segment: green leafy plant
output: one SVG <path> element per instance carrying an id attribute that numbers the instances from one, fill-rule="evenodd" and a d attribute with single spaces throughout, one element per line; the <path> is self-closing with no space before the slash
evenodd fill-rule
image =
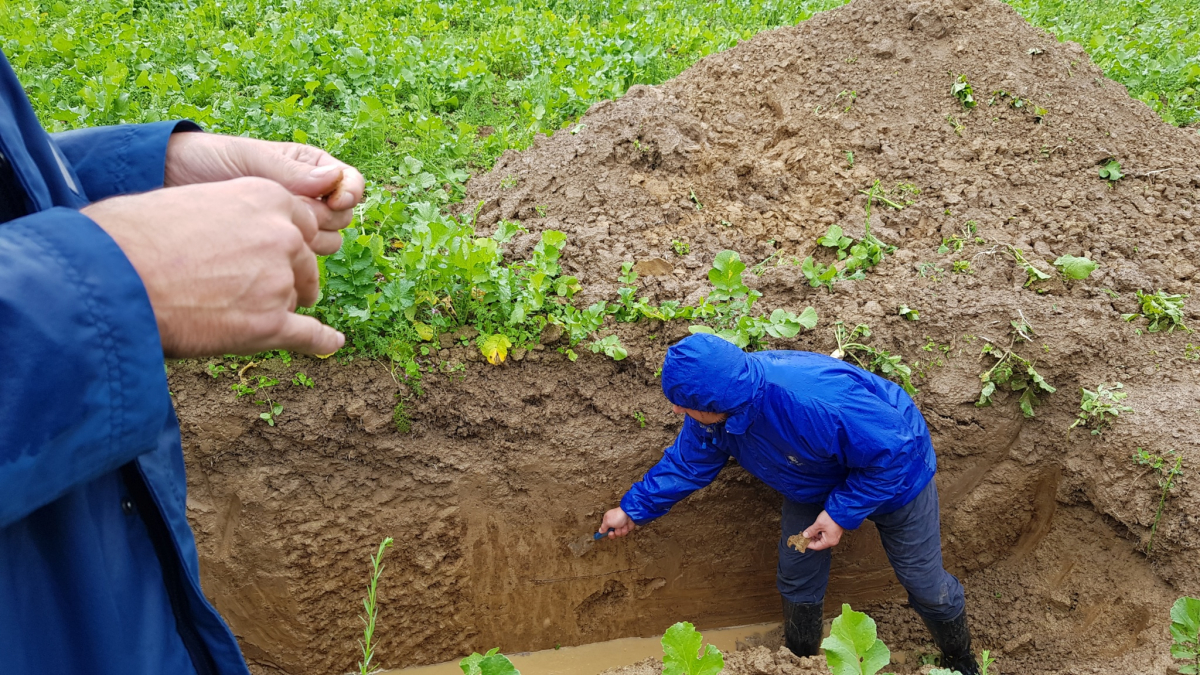
<path id="1" fill-rule="evenodd" d="M 638 423 L 640 428 L 646 428 L 647 421 L 644 413 L 640 411 L 634 411 L 633 416 L 636 422 Z"/>
<path id="2" fill-rule="evenodd" d="M 919 311 L 902 304 L 898 310 L 898 314 L 909 321 L 919 321 Z"/>
<path id="3" fill-rule="evenodd" d="M 953 83 L 951 89 L 951 93 L 961 104 L 964 109 L 969 109 L 974 108 L 977 104 L 973 95 L 973 88 L 969 83 L 965 74 L 960 74 Z"/>
<path id="4" fill-rule="evenodd" d="M 1149 323 L 1147 330 L 1152 333 L 1161 331 L 1172 332 L 1177 328 L 1192 332 L 1183 322 L 1184 300 L 1189 296 L 1185 294 L 1169 294 L 1161 289 L 1152 294 L 1143 292 L 1139 289 L 1136 293 L 1140 311 L 1122 315 L 1123 320 L 1131 322 L 1139 318 L 1145 318 Z"/>
<path id="5" fill-rule="evenodd" d="M 971 266 L 971 262 L 968 260 L 960 260 L 952 262 L 952 272 L 958 274 L 973 274 L 974 272 Z"/>
<path id="6" fill-rule="evenodd" d="M 671 245 L 673 251 L 679 256 L 685 256 L 689 254 L 690 250 L 690 244 L 680 240 L 672 240 Z"/>
<path id="7" fill-rule="evenodd" d="M 1075 421 L 1071 424 L 1069 429 L 1073 429 L 1078 426 L 1092 426 L 1092 435 L 1100 435 L 1105 428 L 1122 412 L 1132 412 L 1134 408 L 1119 403 L 1127 397 L 1126 392 L 1118 391 L 1123 388 L 1123 383 L 1117 382 L 1111 388 L 1102 383 L 1098 384 L 1095 392 L 1081 387 L 1081 398 L 1080 411 Z"/>
<path id="8" fill-rule="evenodd" d="M 871 333 L 868 324 L 859 324 L 848 330 L 842 321 L 835 321 L 833 328 L 838 347 L 831 355 L 835 358 L 842 359 L 849 355 L 858 366 L 870 372 L 878 373 L 898 382 L 905 391 L 914 397 L 919 392 L 911 382 L 912 372 L 911 367 L 905 364 L 901 355 L 894 355 L 885 350 L 864 344 L 858 341 L 870 337 Z"/>
<path id="9" fill-rule="evenodd" d="M 690 326 L 690 332 L 715 334 L 743 348 L 757 346 L 765 337 L 792 338 L 802 330 L 810 330 L 816 326 L 818 319 L 815 309 L 807 307 L 799 315 L 779 307 L 766 316 L 752 316 L 752 308 L 761 293 L 746 286 L 742 278 L 746 266 L 735 251 L 725 250 L 717 255 L 707 276 L 715 289 L 699 305 L 682 313 L 689 318 L 702 319 L 707 323 Z M 675 308 L 670 309 L 674 316 L 682 316 Z"/>
<path id="10" fill-rule="evenodd" d="M 364 624 L 363 638 L 359 642 L 363 659 L 358 663 L 360 675 L 368 675 L 372 673 L 371 664 L 374 658 L 376 645 L 373 641 L 377 624 L 378 612 L 378 585 L 384 568 L 382 561 L 385 551 L 393 545 L 392 537 L 387 537 L 380 543 L 376 553 L 370 557 L 372 571 L 366 596 L 362 601 L 365 614 L 359 617 Z"/>
<path id="11" fill-rule="evenodd" d="M 874 675 L 891 662 L 890 651 L 882 641 L 877 638 L 877 629 L 874 620 L 864 613 L 853 611 L 849 604 L 843 604 L 841 615 L 833 620 L 829 636 L 822 641 L 821 646 L 825 651 L 826 661 L 833 675 Z"/>
<path id="12" fill-rule="evenodd" d="M 966 222 L 960 233 L 949 237 L 944 237 L 937 251 L 940 254 L 944 254 L 961 251 L 965 246 L 968 241 L 972 241 L 977 230 L 978 225 L 976 221 L 972 220 Z"/>
<path id="13" fill-rule="evenodd" d="M 979 671 L 980 675 L 989 675 L 989 671 L 991 667 L 997 660 L 991 657 L 989 650 L 982 650 L 979 663 L 980 669 Z M 928 675 L 963 675 L 960 671 L 943 668 L 935 668 L 930 671 Z"/>
<path id="14" fill-rule="evenodd" d="M 282 405 L 273 401 L 269 398 L 262 400 L 256 400 L 255 404 L 267 406 L 267 410 L 259 414 L 259 418 L 267 422 L 269 426 L 274 427 L 276 423 L 278 415 L 282 413 L 284 409 Z"/>
<path id="15" fill-rule="evenodd" d="M 1041 270 L 1028 261 L 1024 256 L 1022 251 L 1010 245 L 1006 245 L 1005 248 L 1014 261 L 1027 273 L 1027 279 L 1023 287 L 1028 287 L 1036 282 L 1051 279 L 1052 275 Z"/>
<path id="16" fill-rule="evenodd" d="M 703 637 L 690 622 L 679 622 L 667 629 L 661 641 L 664 653 L 663 662 L 663 675 L 717 675 L 724 670 L 724 658 L 720 650 L 711 644 L 706 645 L 702 653 Z"/>
<path id="17" fill-rule="evenodd" d="M 292 377 L 292 385 L 305 387 L 310 389 L 314 387 L 314 382 L 311 377 L 307 376 L 304 372 L 298 372 Z"/>
<path id="18" fill-rule="evenodd" d="M 628 355 L 627 351 L 621 344 L 618 336 L 614 335 L 611 335 L 598 339 L 591 343 L 590 348 L 593 353 L 603 353 L 614 360 L 619 361 L 625 359 Z"/>
<path id="19" fill-rule="evenodd" d="M 459 667 L 465 675 L 520 675 L 518 670 L 507 657 L 499 653 L 499 648 L 493 648 L 485 654 L 474 653 L 459 662 Z"/>
<path id="20" fill-rule="evenodd" d="M 1125 176 L 1121 171 L 1121 165 L 1116 159 L 1109 159 L 1098 171 L 1100 177 L 1114 183 Z"/>
<path id="21" fill-rule="evenodd" d="M 406 406 L 404 401 L 400 401 L 394 406 L 392 419 L 394 427 L 398 433 L 408 433 L 411 429 L 411 421 L 408 415 Z"/>
<path id="22" fill-rule="evenodd" d="M 995 364 L 980 375 L 982 386 L 980 396 L 976 403 L 977 408 L 991 405 L 993 396 L 999 387 L 1004 386 L 1014 393 L 1020 392 L 1018 403 L 1025 417 L 1030 418 L 1035 417 L 1034 408 L 1041 403 L 1038 395 L 1054 393 L 1057 389 L 1052 386 L 1036 371 L 1034 363 L 1017 354 L 1014 350 L 1015 346 L 1022 342 L 1031 342 L 1034 335 L 1032 326 L 1023 319 L 1010 321 L 1012 329 L 1010 343 L 1007 349 L 1000 348 L 988 341 L 981 350 L 981 355 L 989 355 L 997 360 Z"/>
<path id="23" fill-rule="evenodd" d="M 1056 259 L 1053 263 L 1058 269 L 1064 278 L 1078 280 L 1087 279 L 1094 270 L 1098 267 L 1097 263 L 1085 257 L 1079 257 L 1067 255 L 1063 255 Z"/>
<path id="24" fill-rule="evenodd" d="M 1183 662 L 1178 671 L 1181 675 L 1200 675 L 1200 599 L 1185 596 L 1178 599 L 1173 605 L 1170 612 L 1171 622 L 1170 631 L 1173 642 L 1170 649 L 1172 657 Z"/>
<path id="25" fill-rule="evenodd" d="M 1182 455 L 1175 455 L 1173 467 L 1170 463 L 1170 455 L 1176 454 L 1172 451 L 1168 451 L 1167 456 L 1163 456 L 1152 454 L 1139 447 L 1132 455 L 1132 459 L 1135 464 L 1147 467 L 1159 476 L 1158 483 L 1161 493 L 1146 549 L 1147 555 L 1152 553 L 1153 540 L 1157 530 L 1167 499 L 1177 477 L 1182 476 Z"/>
<path id="26" fill-rule="evenodd" d="M 845 235 L 843 228 L 835 224 L 830 226 L 825 235 L 818 239 L 818 243 L 824 247 L 835 249 L 836 263 L 826 264 L 816 261 L 813 256 L 808 256 L 801 265 L 801 271 L 812 287 L 824 286 L 831 291 L 836 282 L 846 280 L 859 280 L 865 278 L 865 272 L 880 263 L 884 256 L 895 251 L 896 247 L 884 243 L 871 233 L 870 217 L 873 204 L 879 199 L 898 209 L 904 206 L 883 197 L 884 191 L 876 180 L 869 191 L 859 190 L 868 196 L 865 208 L 864 235 L 858 242 Z"/>
<path id="27" fill-rule="evenodd" d="M 216 379 L 227 370 L 226 366 L 217 364 L 209 363 L 206 367 L 206 371 L 212 378 Z"/>
<path id="28" fill-rule="evenodd" d="M 1185 344 L 1183 358 L 1188 361 L 1200 362 L 1200 346 L 1190 343 Z"/>

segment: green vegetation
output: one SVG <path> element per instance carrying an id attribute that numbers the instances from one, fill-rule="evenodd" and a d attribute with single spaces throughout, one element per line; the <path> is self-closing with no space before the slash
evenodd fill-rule
<path id="1" fill-rule="evenodd" d="M 1006 244 L 1005 249 L 1013 259 L 1027 274 L 1027 280 L 1023 287 L 1028 287 L 1035 282 L 1047 280 L 1052 278 L 1052 276 L 1036 267 L 1025 258 L 1021 250 Z"/>
<path id="2" fill-rule="evenodd" d="M 977 104 L 973 95 L 973 88 L 968 81 L 965 74 L 960 74 L 951 86 L 951 93 L 961 104 L 964 109 L 969 109 L 974 108 Z"/>
<path id="3" fill-rule="evenodd" d="M 1111 78 L 1125 85 L 1133 96 L 1147 103 L 1169 123 L 1184 127 L 1200 119 L 1200 26 L 1200 6 L 1192 0 L 1158 0 L 1154 1 L 1094 0 L 1088 3 L 1069 0 L 1007 0 L 1010 5 L 1033 23 L 1048 30 L 1062 40 L 1076 41 L 1089 53 L 1093 61 Z"/>
<path id="4" fill-rule="evenodd" d="M 385 551 L 393 545 L 392 537 L 387 537 L 380 543 L 376 553 L 370 557 L 372 569 L 367 595 L 362 601 L 366 616 L 359 616 L 364 624 L 363 637 L 360 641 L 362 656 L 359 666 L 360 675 L 367 675 L 373 672 L 371 665 L 374 655 L 375 645 L 373 641 L 378 614 L 377 594 L 378 584 L 384 568 L 382 562 Z"/>
<path id="5" fill-rule="evenodd" d="M 459 662 L 459 667 L 465 675 L 521 675 L 508 658 L 502 654 L 498 653 L 498 648 L 493 648 L 485 654 L 474 653 Z"/>
<path id="6" fill-rule="evenodd" d="M 395 428 L 398 433 L 408 433 L 411 429 L 411 420 L 408 415 L 406 406 L 404 401 L 400 401 L 394 406 L 392 419 Z"/>
<path id="7" fill-rule="evenodd" d="M 638 424 L 640 428 L 645 428 L 647 423 L 645 415 L 642 411 L 634 411 L 633 416 L 635 420 Z"/>
<path id="8" fill-rule="evenodd" d="M 1172 657 L 1184 662 L 1179 668 L 1180 675 L 1200 675 L 1200 599 L 1185 596 L 1178 599 L 1171 608 L 1170 616 L 1172 622 L 1170 628 L 1173 643 L 1170 649 Z"/>
<path id="9" fill-rule="evenodd" d="M 1079 257 L 1067 255 L 1063 255 L 1056 259 L 1053 263 L 1059 270 L 1060 274 L 1067 279 L 1081 280 L 1089 277 L 1090 275 L 1099 265 L 1095 262 L 1085 257 Z"/>
<path id="10" fill-rule="evenodd" d="M 857 365 L 867 371 L 880 374 L 896 381 L 909 395 L 914 396 L 919 393 L 911 381 L 912 373 L 911 367 L 903 363 L 902 355 L 894 355 L 885 350 L 863 344 L 859 340 L 870 337 L 871 333 L 868 324 L 858 324 L 848 331 L 843 322 L 839 320 L 834 323 L 833 329 L 838 346 L 832 356 L 841 360 L 848 356 L 852 357 Z M 860 353 L 865 358 L 860 358 Z"/>
<path id="11" fill-rule="evenodd" d="M 661 641 L 664 653 L 663 662 L 663 675 L 718 675 L 724 668 L 724 658 L 720 650 L 712 644 L 707 645 L 701 654 L 703 640 L 702 636 L 690 622 L 679 622 L 667 629 Z"/>
<path id="12" fill-rule="evenodd" d="M 729 47 L 763 29 L 795 23 L 842 0 L 749 0 L 745 2 L 594 0 L 467 0 L 455 4 L 426 0 L 315 0 L 300 4 L 277 0 L 226 0 L 222 2 L 103 0 L 87 3 L 11 0 L 0 5 L 0 45 L 15 67 L 40 118 L 52 129 L 189 117 L 213 131 L 313 143 L 358 166 L 373 185 L 341 252 L 322 261 L 324 295 L 313 312 L 350 338 L 339 357 L 386 357 L 410 379 L 430 370 L 419 347 L 460 326 L 474 326 L 484 342 L 501 335 L 516 347 L 535 341 L 547 322 L 568 327 L 572 346 L 589 339 L 608 312 L 571 306 L 579 283 L 557 270 L 556 256 L 569 242 L 552 232 L 529 260 L 505 262 L 497 247 L 522 228 L 503 222 L 491 238 L 476 238 L 472 217 L 449 217 L 446 207 L 462 199 L 469 175 L 488 169 L 504 150 L 528 147 L 536 133 L 588 133 L 577 118 L 596 101 L 617 97 L 634 84 L 663 82 L 707 54 Z M 1070 3 L 1063 0 L 1009 0 L 1035 23 L 1085 45 L 1101 66 L 1176 125 L 1196 120 L 1200 11 L 1188 0 L 1161 0 L 1156 3 Z M 853 279 L 887 252 L 867 231 L 865 239 L 848 247 L 840 273 Z M 731 316 L 703 308 L 705 323 L 737 334 L 740 343 L 771 334 L 762 324 L 743 330 Z M 901 209 L 905 199 L 890 199 L 874 186 L 867 199 Z M 806 277 L 831 286 L 828 268 L 811 266 Z M 953 85 L 964 104 L 974 95 L 963 77 Z M 786 315 L 769 323 L 782 335 L 796 327 Z M 522 178 L 510 173 L 500 187 L 514 189 Z M 495 364 L 502 360 L 498 337 L 490 345 Z M 854 106 L 856 92 L 845 91 L 846 106 Z M 704 206 L 693 190 L 688 195 L 697 210 Z M 599 351 L 621 353 L 606 343 Z"/>
<path id="13" fill-rule="evenodd" d="M 1098 170 L 1099 176 L 1113 183 L 1123 178 L 1125 174 L 1122 173 L 1120 163 L 1114 159 L 1110 159 Z"/>
<path id="14" fill-rule="evenodd" d="M 673 240 L 671 243 L 672 250 L 679 256 L 685 256 L 689 254 L 690 250 L 690 244 L 680 240 Z"/>
<path id="15" fill-rule="evenodd" d="M 825 653 L 826 661 L 833 675 L 874 675 L 891 662 L 891 652 L 883 642 L 877 638 L 877 629 L 874 620 L 864 613 L 853 611 L 849 604 L 842 604 L 842 614 L 833 620 L 829 636 L 822 641 L 821 646 Z"/>
<path id="16" fill-rule="evenodd" d="M 898 314 L 906 319 L 910 321 L 919 321 L 920 316 L 918 310 L 914 309 L 902 304 L 898 309 Z"/>
<path id="17" fill-rule="evenodd" d="M 940 254 L 947 254 L 951 252 L 957 252 L 962 250 L 968 241 L 973 241 L 977 244 L 981 244 L 985 241 L 980 237 L 975 236 L 978 225 L 977 221 L 972 220 L 966 222 L 959 234 L 948 237 L 944 237 L 937 251 Z"/>
<path id="18" fill-rule="evenodd" d="M 1081 398 L 1080 411 L 1076 419 L 1068 429 L 1073 429 L 1078 426 L 1092 426 L 1092 435 L 1100 435 L 1104 428 L 1111 425 L 1112 420 L 1122 412 L 1132 412 L 1133 408 L 1119 403 L 1129 395 L 1119 390 L 1123 388 L 1123 383 L 1117 382 L 1111 388 L 1102 383 L 1098 384 L 1095 392 L 1081 387 Z"/>
<path id="19" fill-rule="evenodd" d="M 1189 342 L 1189 343 L 1185 345 L 1183 358 L 1188 361 L 1200 362 L 1200 346 L 1194 344 Z"/>
<path id="20" fill-rule="evenodd" d="M 991 667 L 997 660 L 990 655 L 990 650 L 983 650 L 980 655 L 980 659 L 979 663 L 980 669 L 980 675 L 988 675 Z M 930 671 L 929 675 L 962 675 L 960 671 L 943 668 L 936 668 Z"/>
<path id="21" fill-rule="evenodd" d="M 994 365 L 980 375 L 982 386 L 980 397 L 976 403 L 976 407 L 984 407 L 992 404 L 992 397 L 999 386 L 1007 386 L 1011 392 L 1020 392 L 1019 406 L 1026 418 L 1035 417 L 1034 407 L 1040 404 L 1039 393 L 1044 394 L 1054 393 L 1057 389 L 1052 386 L 1036 371 L 1034 363 L 1015 353 L 1014 349 L 1017 344 L 1024 342 L 1031 342 L 1035 334 L 1031 325 L 1023 319 L 1010 321 L 1012 332 L 1009 346 L 1005 350 L 988 341 L 982 348 L 981 355 L 990 355 L 998 360 Z"/>
<path id="22" fill-rule="evenodd" d="M 314 381 L 303 372 L 297 372 L 293 377 L 291 381 L 293 385 L 311 389 L 314 387 Z"/>
<path id="23" fill-rule="evenodd" d="M 1130 322 L 1142 317 L 1150 321 L 1147 330 L 1152 333 L 1164 330 L 1169 333 L 1178 328 L 1191 332 L 1183 321 L 1184 300 L 1189 296 L 1185 294 L 1169 294 L 1161 289 L 1152 294 L 1143 292 L 1139 289 L 1136 294 L 1140 307 L 1138 312 L 1122 315 L 1122 319 Z"/>
<path id="24" fill-rule="evenodd" d="M 1175 455 L 1174 465 L 1166 468 L 1170 462 L 1170 456 L 1175 452 L 1169 450 L 1166 457 L 1150 453 L 1139 447 L 1132 456 L 1133 462 L 1138 465 L 1147 467 L 1159 476 L 1158 484 L 1161 489 L 1160 500 L 1156 512 L 1146 549 L 1147 555 L 1151 554 L 1153 542 L 1165 505 L 1168 496 L 1176 478 L 1182 475 L 1182 455 Z"/>
<path id="25" fill-rule="evenodd" d="M 835 249 L 837 262 L 828 265 L 815 261 L 813 256 L 808 256 L 801 265 L 801 271 L 812 287 L 825 286 L 830 292 L 837 281 L 865 279 L 865 271 L 880 263 L 885 255 L 894 252 L 897 248 L 881 241 L 871 233 L 870 224 L 871 209 L 876 199 L 899 210 L 906 205 L 886 198 L 888 192 L 881 188 L 878 180 L 868 190 L 859 190 L 868 196 L 865 208 L 864 228 L 865 233 L 862 239 L 857 241 L 845 235 L 843 228 L 835 224 L 830 226 L 825 235 L 817 239 L 820 246 Z M 897 186 L 896 191 L 916 191 L 910 185 Z"/>

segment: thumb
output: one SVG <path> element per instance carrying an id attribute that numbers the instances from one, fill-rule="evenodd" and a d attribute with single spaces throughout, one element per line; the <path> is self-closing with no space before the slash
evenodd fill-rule
<path id="1" fill-rule="evenodd" d="M 278 183 L 295 195 L 315 198 L 319 198 L 334 192 L 341 183 L 344 170 L 346 166 L 335 162 L 317 166 L 277 154 L 260 153 L 250 158 L 255 166 L 250 167 L 253 175 L 270 179 Z"/>
<path id="2" fill-rule="evenodd" d="M 276 340 L 279 348 L 302 353 L 323 356 L 328 356 L 339 350 L 346 342 L 343 334 L 312 317 L 290 312 Z"/>

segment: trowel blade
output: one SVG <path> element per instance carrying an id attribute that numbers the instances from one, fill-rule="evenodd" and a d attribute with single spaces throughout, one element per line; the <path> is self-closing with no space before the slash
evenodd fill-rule
<path id="1" fill-rule="evenodd" d="M 596 540 L 590 533 L 581 537 L 576 538 L 567 545 L 575 557 L 582 557 L 594 547 Z"/>

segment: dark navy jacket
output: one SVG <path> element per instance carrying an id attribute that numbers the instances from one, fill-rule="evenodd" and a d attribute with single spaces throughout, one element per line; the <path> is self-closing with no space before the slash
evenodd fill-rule
<path id="1" fill-rule="evenodd" d="M 42 130 L 7 60 L 0 54 L 0 261 L 0 551 L 0 674 L 88 673 L 120 675 L 248 673 L 234 637 L 200 591 L 196 545 L 185 514 L 185 474 L 178 426 L 169 395 L 155 318 L 140 278 L 111 238 L 77 210 L 94 200 L 161 187 L 167 142 L 177 123 L 100 128 L 50 135 Z"/>
<path id="2" fill-rule="evenodd" d="M 730 414 L 723 423 L 704 425 L 688 416 L 674 444 L 666 449 L 661 460 L 622 497 L 621 508 L 639 525 L 665 514 L 677 501 L 712 482 L 730 458 L 793 502 L 822 504 L 833 520 L 846 529 L 856 529 L 868 515 L 890 513 L 911 502 L 934 476 L 937 461 L 926 424 L 913 400 L 896 384 L 831 357 L 803 351 L 771 351 L 749 354 L 714 335 L 696 334 L 670 348 L 662 372 L 662 389 L 671 403 L 695 410 Z"/>

